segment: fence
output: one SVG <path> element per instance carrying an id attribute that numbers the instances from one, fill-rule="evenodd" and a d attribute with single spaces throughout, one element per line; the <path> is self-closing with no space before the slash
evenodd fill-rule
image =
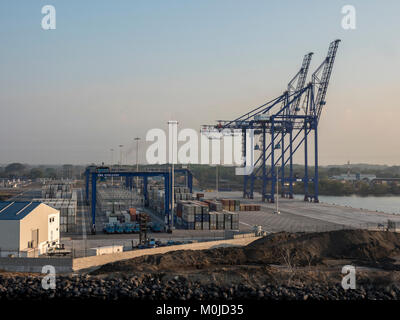
<path id="1" fill-rule="evenodd" d="M 88 239 L 76 240 L 71 240 L 66 247 L 71 253 L 72 258 L 79 258 L 93 256 L 94 254 L 93 248 L 107 246 L 123 246 L 123 251 L 128 251 L 135 250 L 139 243 L 139 238 L 129 239 L 120 239 L 112 238 L 110 239 L 104 238 L 93 240 Z M 156 241 L 159 241 L 165 245 L 169 242 L 182 244 L 193 243 L 231 239 L 233 238 L 233 234 L 222 232 L 218 233 L 210 233 L 206 236 L 198 235 L 189 235 L 181 236 L 162 234 L 159 236 L 152 234 L 152 238 Z"/>
<path id="2" fill-rule="evenodd" d="M 21 251 L 18 249 L 6 249 L 0 248 L 0 259 L 1 257 L 12 258 L 24 258 L 38 257 L 40 253 L 40 252 L 39 248 L 33 248 Z"/>
<path id="3" fill-rule="evenodd" d="M 53 266 L 57 273 L 67 273 L 72 271 L 72 264 L 73 260 L 70 258 L 52 258 L 48 257 L 44 258 L 31 258 L 17 257 L 13 258 L 7 257 L 2 257 L 0 260 L 0 270 L 12 272 L 28 272 L 41 273 L 44 266 L 49 265 Z"/>

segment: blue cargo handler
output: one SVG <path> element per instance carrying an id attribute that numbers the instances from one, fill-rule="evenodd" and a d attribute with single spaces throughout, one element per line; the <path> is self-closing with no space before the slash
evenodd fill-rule
<path id="1" fill-rule="evenodd" d="M 145 203 L 148 203 L 147 183 L 149 178 L 162 177 L 164 181 L 165 197 L 164 203 L 165 211 L 164 211 L 168 228 L 171 229 L 172 225 L 172 218 L 170 213 L 171 203 L 171 196 L 172 192 L 171 187 L 171 177 L 172 175 L 170 171 L 145 171 L 141 172 L 119 171 L 114 171 L 107 167 L 102 167 L 90 166 L 86 168 L 85 175 L 85 197 L 88 204 L 90 199 L 91 206 L 92 222 L 91 230 L 92 234 L 96 234 L 96 225 L 95 221 L 96 215 L 96 188 L 98 179 L 103 180 L 110 178 L 125 177 L 125 183 L 127 188 L 132 189 L 134 177 L 139 177 L 143 178 L 143 192 Z M 192 192 L 192 185 L 193 177 L 191 171 L 187 169 L 175 169 L 174 172 L 184 174 L 187 178 L 187 182 L 190 192 Z M 91 196 L 89 199 L 89 185 L 91 188 Z"/>

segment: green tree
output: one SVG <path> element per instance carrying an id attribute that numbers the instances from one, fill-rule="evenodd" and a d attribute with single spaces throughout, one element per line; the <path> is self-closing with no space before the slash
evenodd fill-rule
<path id="1" fill-rule="evenodd" d="M 57 173 L 55 169 L 53 168 L 46 168 L 45 170 L 45 174 L 44 174 L 46 178 L 51 178 L 56 179 L 57 177 Z"/>
<path id="2" fill-rule="evenodd" d="M 42 178 L 44 175 L 43 171 L 41 169 L 37 168 L 32 168 L 30 171 L 29 176 L 31 179 L 35 179 Z"/>
<path id="3" fill-rule="evenodd" d="M 19 163 L 11 163 L 5 167 L 5 174 L 10 177 L 15 176 L 21 176 L 23 175 L 26 168 L 23 164 Z"/>

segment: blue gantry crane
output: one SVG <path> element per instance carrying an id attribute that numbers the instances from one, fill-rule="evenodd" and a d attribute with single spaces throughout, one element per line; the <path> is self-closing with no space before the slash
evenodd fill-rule
<path id="1" fill-rule="evenodd" d="M 261 153 L 254 163 L 254 170 L 248 175 L 244 175 L 243 188 L 243 197 L 254 198 L 255 181 L 261 180 L 261 193 L 263 201 L 274 202 L 277 182 L 281 185 L 281 196 L 293 198 L 293 182 L 300 180 L 293 176 L 293 156 L 303 144 L 305 167 L 303 179 L 299 179 L 304 183 L 304 200 L 318 202 L 318 125 L 322 110 L 326 103 L 325 98 L 336 54 L 340 40 L 336 40 L 330 43 L 327 56 L 312 75 L 310 82 L 306 85 L 308 71 L 313 53 L 309 53 L 305 55 L 300 69 L 288 84 L 287 89 L 283 94 L 233 120 L 219 120 L 217 125 L 207 125 L 202 128 L 203 133 L 215 131 L 222 132 L 228 132 L 241 131 L 243 144 L 242 149 L 244 167 L 250 159 L 246 159 L 246 137 L 250 130 L 259 140 L 261 146 L 257 145 L 254 147 Z M 310 177 L 309 173 L 308 144 L 309 136 L 313 133 L 314 139 L 314 176 Z M 314 188 L 310 191 L 309 182 L 313 182 Z M 288 174 L 284 171 L 288 165 Z"/>
<path id="2" fill-rule="evenodd" d="M 133 181 L 134 177 L 139 177 L 143 179 L 143 190 L 142 190 L 145 201 L 145 206 L 148 206 L 148 192 L 147 187 L 149 178 L 162 178 L 164 183 L 165 196 L 164 201 L 164 212 L 166 225 L 170 229 L 172 225 L 171 205 L 172 195 L 171 171 L 167 170 L 139 171 L 130 171 L 112 170 L 111 168 L 102 166 L 98 167 L 94 166 L 88 166 L 85 171 L 85 199 L 87 204 L 90 204 L 92 222 L 91 220 L 91 230 L 92 234 L 96 234 L 96 213 L 97 191 L 97 180 L 100 179 L 124 177 L 125 179 L 125 187 L 128 189 L 133 189 Z M 183 174 L 184 176 L 191 194 L 192 193 L 193 181 L 193 177 L 192 173 L 189 169 L 181 168 L 175 168 L 173 172 Z"/>

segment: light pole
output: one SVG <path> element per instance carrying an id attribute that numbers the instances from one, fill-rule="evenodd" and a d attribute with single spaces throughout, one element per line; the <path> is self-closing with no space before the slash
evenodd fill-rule
<path id="1" fill-rule="evenodd" d="M 218 199 L 219 195 L 219 177 L 218 170 L 219 164 L 217 163 L 215 164 L 216 168 L 216 199 Z M 223 138 L 220 136 L 218 137 L 209 137 L 209 139 L 210 141 L 214 139 L 220 140 Z"/>
<path id="2" fill-rule="evenodd" d="M 123 145 L 119 145 L 120 151 L 120 157 L 119 166 L 121 170 L 122 162 L 122 149 Z"/>
<path id="3" fill-rule="evenodd" d="M 218 164 L 216 164 L 216 199 L 220 198 L 219 197 L 219 181 L 218 168 Z"/>
<path id="4" fill-rule="evenodd" d="M 139 143 L 140 139 L 141 138 L 137 137 L 133 139 L 136 141 L 136 170 L 138 173 L 139 169 L 138 159 L 139 155 Z M 138 177 L 137 175 L 136 180 L 136 186 L 137 190 L 139 188 Z"/>
<path id="5" fill-rule="evenodd" d="M 177 138 L 175 134 L 176 133 L 177 135 L 177 129 L 178 121 L 173 120 L 169 120 L 171 121 L 168 121 L 169 129 L 169 143 L 171 154 L 172 156 L 169 157 L 172 163 L 172 177 L 171 186 L 172 190 L 171 195 L 171 229 L 174 229 L 174 213 L 175 201 L 174 196 L 175 198 L 174 189 L 174 168 L 175 156 L 174 145 Z"/>
<path id="6" fill-rule="evenodd" d="M 113 157 L 114 149 L 112 148 L 110 149 L 111 155 L 111 161 L 110 165 L 112 168 L 113 165 L 113 161 L 114 163 Z"/>
<path id="7" fill-rule="evenodd" d="M 114 149 L 112 148 L 110 149 L 111 155 L 111 163 L 110 168 L 111 170 L 109 171 L 113 171 L 112 170 L 114 163 Z M 113 175 L 111 178 L 111 184 L 113 187 Z"/>
<path id="8" fill-rule="evenodd" d="M 121 145 L 123 144 L 119 145 L 120 151 L 120 158 L 119 165 L 119 169 L 121 172 L 122 164 L 122 149 L 123 145 Z M 121 175 L 120 181 L 122 184 L 122 177 Z"/>

